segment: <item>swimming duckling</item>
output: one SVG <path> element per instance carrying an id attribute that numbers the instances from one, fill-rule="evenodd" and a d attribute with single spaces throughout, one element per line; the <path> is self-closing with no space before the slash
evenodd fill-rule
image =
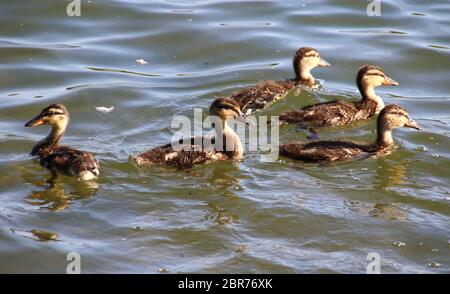
<path id="1" fill-rule="evenodd" d="M 330 64 L 321 57 L 318 51 L 312 48 L 305 47 L 297 50 L 293 60 L 293 65 L 296 79 L 280 81 L 268 81 L 262 82 L 252 87 L 244 89 L 234 93 L 230 98 L 236 101 L 240 106 L 243 112 L 248 115 L 257 110 L 263 109 L 265 107 L 271 102 L 281 99 L 287 94 L 290 89 L 299 84 L 310 86 L 314 85 L 316 82 L 310 71 L 317 66 L 324 67 L 330 66 Z"/>
<path id="2" fill-rule="evenodd" d="M 304 127 L 309 127 L 314 134 L 314 129 L 327 126 L 340 126 L 358 120 L 368 119 L 383 109 L 384 104 L 381 98 L 375 94 L 374 88 L 383 85 L 391 85 L 396 86 L 400 84 L 386 75 L 380 67 L 373 65 L 366 65 L 361 67 L 357 75 L 356 82 L 362 97 L 362 101 L 354 102 L 339 100 L 311 105 L 298 110 L 294 110 L 283 112 L 279 117 L 281 125 L 292 123 L 299 123 Z"/>
<path id="3" fill-rule="evenodd" d="M 244 149 L 238 135 L 228 125 L 227 120 L 232 118 L 234 119 L 240 117 L 245 120 L 245 116 L 236 102 L 228 98 L 218 98 L 212 104 L 210 108 L 210 115 L 218 117 L 223 124 L 220 126 L 215 126 L 215 134 L 197 138 L 192 138 L 185 141 L 182 139 L 177 142 L 173 142 L 150 150 L 137 156 L 131 156 L 138 166 L 147 166 L 154 165 L 169 166 L 183 168 L 188 168 L 197 164 L 201 164 L 218 160 L 238 160 L 242 158 Z M 222 137 L 223 148 L 217 148 L 221 142 L 216 143 L 216 139 Z"/>
<path id="4" fill-rule="evenodd" d="M 98 177 L 100 172 L 99 163 L 91 153 L 77 150 L 69 146 L 62 146 L 58 144 L 64 134 L 69 122 L 69 116 L 68 112 L 64 106 L 60 104 L 52 104 L 42 110 L 40 114 L 25 124 L 26 127 L 33 127 L 41 125 L 50 125 L 52 128 L 48 136 L 37 143 L 33 148 L 30 154 L 39 157 L 41 165 L 55 172 L 62 172 L 76 177 L 81 180 L 86 181 L 93 180 Z"/>
<path id="5" fill-rule="evenodd" d="M 367 145 L 362 145 L 351 142 L 339 141 L 319 141 L 308 143 L 291 143 L 280 145 L 280 155 L 307 162 L 320 162 L 324 161 L 329 162 L 346 160 L 357 157 L 366 155 L 367 156 L 385 154 L 392 150 L 395 145 L 392 136 L 392 129 L 403 127 L 413 128 L 419 130 L 420 128 L 416 122 L 410 118 L 406 110 L 396 105 L 387 105 L 381 112 L 378 117 L 377 124 L 377 137 L 374 143 Z"/>

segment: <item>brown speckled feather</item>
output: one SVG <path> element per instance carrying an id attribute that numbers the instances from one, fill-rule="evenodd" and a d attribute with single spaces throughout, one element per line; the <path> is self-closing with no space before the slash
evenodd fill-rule
<path id="1" fill-rule="evenodd" d="M 299 110 L 294 110 L 283 112 L 280 116 L 280 124 L 295 123 L 299 123 L 301 122 L 314 127 L 335 126 L 344 125 L 357 120 L 367 119 L 376 113 L 376 103 L 371 101 L 357 102 L 351 102 L 339 100 L 336 101 L 328 102 L 307 106 Z"/>
<path id="2" fill-rule="evenodd" d="M 220 151 L 215 150 L 212 145 L 208 147 L 205 142 L 203 149 L 195 148 L 200 146 L 194 144 L 198 142 L 195 138 L 191 138 L 190 146 L 183 146 L 184 150 L 174 150 L 171 143 L 163 146 L 159 146 L 137 156 L 133 158 L 137 164 L 141 166 L 150 165 L 159 165 L 171 167 L 186 168 L 192 168 L 194 165 L 206 163 L 215 160 L 224 160 L 233 159 L 234 152 Z M 182 140 L 177 143 L 183 144 Z M 226 142 L 225 137 L 223 142 Z M 214 143 L 214 138 L 211 143 Z M 202 151 L 195 151 L 197 150 L 204 150 Z"/>
<path id="3" fill-rule="evenodd" d="M 91 153 L 77 150 L 72 148 L 68 146 L 56 146 L 58 147 L 46 148 L 39 150 L 38 155 L 40 158 L 40 164 L 45 167 L 50 169 L 56 172 L 62 172 L 66 173 L 70 175 L 76 176 L 80 175 L 83 171 L 88 171 L 94 175 L 94 176 L 98 176 L 100 172 L 99 165 L 97 161 Z"/>
<path id="4" fill-rule="evenodd" d="M 318 142 L 313 142 L 304 144 L 302 143 L 291 143 L 280 145 L 280 155 L 307 162 L 315 162 L 326 161 L 330 162 L 350 159 L 366 153 L 371 152 L 371 148 L 367 146 L 357 144 L 349 142 L 335 141 L 320 141 Z"/>
<path id="5" fill-rule="evenodd" d="M 230 98 L 236 101 L 239 105 L 244 113 L 249 114 L 257 110 L 263 109 L 269 104 L 281 98 L 287 94 L 289 90 L 293 88 L 295 85 L 292 81 L 288 80 L 284 81 L 268 81 L 262 82 L 255 86 L 244 89 L 234 93 Z"/>
<path id="6" fill-rule="evenodd" d="M 377 119 L 377 138 L 372 144 L 364 145 L 351 142 L 337 141 L 319 141 L 308 143 L 296 142 L 280 145 L 279 151 L 281 155 L 291 158 L 308 162 L 319 162 L 323 161 L 328 162 L 347 160 L 357 157 L 367 157 L 383 155 L 391 152 L 396 146 L 393 140 L 392 134 L 392 130 L 402 127 L 412 128 L 419 130 L 420 126 L 415 121 L 410 118 L 408 113 L 402 107 L 395 105 L 387 105 L 380 113 Z"/>

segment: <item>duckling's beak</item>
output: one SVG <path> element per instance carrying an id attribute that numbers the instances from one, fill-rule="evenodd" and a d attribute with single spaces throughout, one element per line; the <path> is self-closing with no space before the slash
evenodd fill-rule
<path id="1" fill-rule="evenodd" d="M 400 84 L 391 78 L 387 76 L 386 75 L 384 82 L 383 80 L 382 85 L 398 86 Z"/>
<path id="2" fill-rule="evenodd" d="M 45 123 L 42 119 L 41 115 L 39 113 L 39 115 L 29 121 L 25 124 L 25 127 L 33 127 L 45 124 Z"/>
<path id="3" fill-rule="evenodd" d="M 323 67 L 329 67 L 332 65 L 324 59 L 322 58 L 321 57 L 318 65 L 318 66 Z"/>
<path id="4" fill-rule="evenodd" d="M 419 130 L 422 128 L 418 125 L 419 124 L 412 119 L 408 119 L 410 120 L 405 124 L 405 127 L 412 128 L 417 129 L 415 130 Z"/>

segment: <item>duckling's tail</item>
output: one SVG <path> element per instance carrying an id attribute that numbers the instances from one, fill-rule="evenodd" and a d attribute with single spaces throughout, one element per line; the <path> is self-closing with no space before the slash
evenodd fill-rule
<path id="1" fill-rule="evenodd" d="M 132 162 L 139 166 L 140 165 L 142 165 L 142 158 L 139 157 L 139 155 L 135 155 L 133 154 L 129 156 L 131 157 L 130 158 Z"/>

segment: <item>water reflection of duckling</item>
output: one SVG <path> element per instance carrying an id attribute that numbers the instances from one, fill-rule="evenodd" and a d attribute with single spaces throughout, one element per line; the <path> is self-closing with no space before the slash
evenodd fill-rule
<path id="1" fill-rule="evenodd" d="M 380 161 L 376 170 L 376 174 L 373 179 L 373 184 L 376 189 L 386 189 L 392 187 L 399 187 L 403 186 L 408 183 L 407 178 L 408 171 L 410 171 L 409 165 L 411 164 L 410 160 L 404 157 L 404 154 L 398 154 L 393 158 L 388 161 Z"/>
<path id="2" fill-rule="evenodd" d="M 48 136 L 36 144 L 31 151 L 31 155 L 39 157 L 41 165 L 55 172 L 62 172 L 77 177 L 78 179 L 87 181 L 96 179 L 100 172 L 99 164 L 92 154 L 87 152 L 77 150 L 69 146 L 61 146 L 59 143 L 66 129 L 69 122 L 69 116 L 68 112 L 64 106 L 60 104 L 52 104 L 42 110 L 40 114 L 25 124 L 26 127 L 33 127 L 46 124 L 50 125 L 52 128 Z"/>
<path id="3" fill-rule="evenodd" d="M 408 213 L 407 209 L 400 204 L 398 203 L 378 203 L 373 206 L 373 208 L 368 211 L 369 215 L 374 217 L 383 218 L 391 220 L 406 220 L 408 217 Z"/>
<path id="4" fill-rule="evenodd" d="M 255 86 L 244 89 L 234 93 L 230 98 L 236 101 L 240 106 L 244 113 L 249 114 L 257 110 L 263 109 L 270 103 L 284 97 L 290 89 L 299 84 L 310 86 L 313 86 L 316 82 L 310 71 L 317 66 L 324 67 L 331 65 L 321 57 L 318 51 L 312 48 L 303 47 L 299 49 L 296 53 L 293 60 L 293 64 L 295 75 L 295 79 L 291 80 L 277 81 L 268 81 L 262 82 Z"/>
<path id="5" fill-rule="evenodd" d="M 291 123 L 299 123 L 306 127 L 311 127 L 314 134 L 314 128 L 318 128 L 328 126 L 341 126 L 357 120 L 363 120 L 371 117 L 383 109 L 384 104 L 381 98 L 375 94 L 374 88 L 383 85 L 397 85 L 399 84 L 387 76 L 378 66 L 366 65 L 359 70 L 356 81 L 357 85 L 362 97 L 362 101 L 354 102 L 340 100 L 322 103 L 307 106 L 299 110 L 294 110 L 283 112 L 280 116 L 280 125 Z"/>
<path id="6" fill-rule="evenodd" d="M 238 135 L 228 126 L 227 119 L 241 117 L 245 120 L 245 116 L 242 112 L 238 104 L 233 100 L 226 98 L 218 98 L 212 104 L 210 108 L 210 114 L 219 118 L 222 122 L 222 126 L 215 126 L 216 135 L 212 138 L 205 137 L 199 138 L 190 138 L 186 142 L 182 139 L 178 142 L 174 142 L 168 144 L 163 146 L 157 147 L 139 155 L 132 157 L 138 166 L 144 166 L 157 165 L 178 167 L 183 168 L 214 161 L 221 160 L 237 160 L 242 158 L 244 149 Z M 215 138 L 222 136 L 224 147 L 220 149 L 215 148 Z M 173 148 L 174 143 L 178 144 L 180 150 Z M 197 145 L 200 142 L 202 146 Z"/>
<path id="7" fill-rule="evenodd" d="M 362 145 L 351 142 L 339 141 L 319 141 L 308 143 L 291 143 L 280 145 L 280 155 L 307 162 L 327 162 L 347 160 L 353 158 L 366 155 L 378 155 L 387 153 L 395 146 L 392 135 L 392 130 L 401 127 L 407 127 L 416 129 L 420 129 L 419 125 L 410 118 L 408 113 L 402 107 L 395 105 L 388 105 L 380 112 L 377 122 L 377 138 L 374 143 L 367 145 Z"/>
<path id="8" fill-rule="evenodd" d="M 54 185 L 43 191 L 34 191 L 27 197 L 26 202 L 31 205 L 38 206 L 42 209 L 47 209 L 51 211 L 56 212 L 64 210 L 68 208 L 71 203 L 71 198 L 65 195 L 65 191 L 62 185 Z"/>
<path id="9" fill-rule="evenodd" d="M 78 200 L 92 197 L 96 194 L 98 186 L 95 181 L 91 181 L 80 183 L 70 178 L 62 179 L 57 177 L 53 174 L 43 180 L 41 177 L 37 178 L 25 172 L 24 177 L 27 182 L 32 184 L 39 188 L 39 190 L 34 190 L 27 196 L 25 200 L 28 204 L 39 207 L 39 208 L 56 212 L 65 210 Z"/>

